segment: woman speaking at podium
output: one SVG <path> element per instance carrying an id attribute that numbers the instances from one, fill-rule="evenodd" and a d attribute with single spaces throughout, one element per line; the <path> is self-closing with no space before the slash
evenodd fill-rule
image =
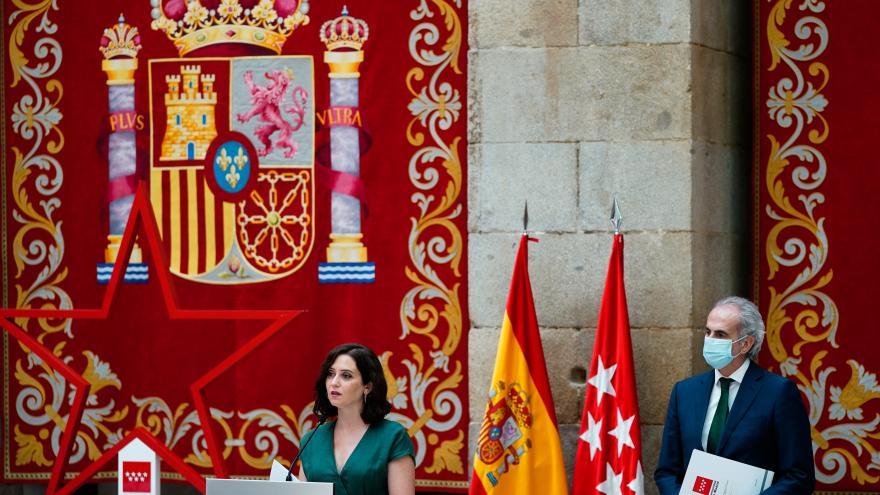
<path id="1" fill-rule="evenodd" d="M 323 363 L 320 375 L 316 382 L 314 412 L 322 422 L 328 418 L 336 418 L 303 435 L 301 451 L 302 470 L 299 476 L 304 480 L 334 483 L 335 495 L 412 495 L 415 491 L 414 447 L 406 431 L 399 423 L 384 419 L 392 407 L 387 399 L 387 386 L 380 361 L 372 350 L 362 345 L 353 343 L 338 346 L 330 351 Z"/>

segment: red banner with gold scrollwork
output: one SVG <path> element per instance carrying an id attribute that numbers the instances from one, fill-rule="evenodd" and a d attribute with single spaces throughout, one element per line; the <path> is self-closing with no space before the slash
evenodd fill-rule
<path id="1" fill-rule="evenodd" d="M 81 2 L 58 0 L 2 0 L 4 47 L 2 203 L 3 341 L 2 482 L 45 480 L 62 461 L 68 474 L 83 472 L 135 428 L 142 427 L 202 475 L 266 476 L 272 459 L 287 460 L 295 455 L 301 435 L 316 425 L 311 406 L 317 374 L 325 352 L 339 343 L 356 340 L 373 348 L 382 360 L 393 408 L 389 418 L 405 425 L 415 446 L 418 488 L 467 488 L 466 227 L 466 1 L 452 0 L 341 3 L 300 0 L 164 0 Z M 138 237 L 127 273 L 109 274 L 133 236 Z M 125 236 L 129 210 L 140 219 Z"/>
<path id="2" fill-rule="evenodd" d="M 756 291 L 768 328 L 761 363 L 796 382 L 803 395 L 811 423 L 818 490 L 855 492 L 879 490 L 880 484 L 880 364 L 876 351 L 880 338 L 873 330 L 876 305 L 871 284 L 880 278 L 880 268 L 873 248 L 880 240 L 880 218 L 876 193 L 880 172 L 873 146 L 880 130 L 880 96 L 873 90 L 880 86 L 880 67 L 870 38 L 880 6 L 869 0 L 838 2 L 814 0 L 756 0 L 756 133 Z"/>

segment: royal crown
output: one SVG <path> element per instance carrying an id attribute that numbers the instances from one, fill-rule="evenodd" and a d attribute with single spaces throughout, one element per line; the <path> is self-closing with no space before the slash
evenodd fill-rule
<path id="1" fill-rule="evenodd" d="M 103 54 L 105 59 L 111 59 L 121 57 L 135 58 L 138 52 L 141 48 L 138 29 L 125 23 L 124 17 L 121 13 L 118 19 L 118 23 L 109 28 L 105 29 L 101 39 L 99 48 Z"/>
<path id="2" fill-rule="evenodd" d="M 320 30 L 320 39 L 326 46 L 328 50 L 333 51 L 343 48 L 359 51 L 367 40 L 369 35 L 369 29 L 366 22 L 349 16 L 347 7 L 343 7 L 341 16 L 328 21 L 323 24 Z"/>
<path id="3" fill-rule="evenodd" d="M 153 21 L 151 27 L 165 32 L 177 48 L 181 56 L 204 47 L 225 44 L 240 44 L 264 48 L 279 55 L 289 35 L 297 28 L 308 23 L 309 0 L 151 0 Z"/>

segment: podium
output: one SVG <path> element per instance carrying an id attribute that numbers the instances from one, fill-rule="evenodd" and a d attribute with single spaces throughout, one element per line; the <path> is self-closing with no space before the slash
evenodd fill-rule
<path id="1" fill-rule="evenodd" d="M 314 482 L 296 482 L 256 480 L 226 479 L 207 479 L 206 495 L 334 495 L 334 488 L 332 483 Z"/>

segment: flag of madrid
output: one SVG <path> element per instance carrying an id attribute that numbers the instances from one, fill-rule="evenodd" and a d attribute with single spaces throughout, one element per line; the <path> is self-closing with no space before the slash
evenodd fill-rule
<path id="1" fill-rule="evenodd" d="M 134 461 L 123 461 L 123 470 L 122 489 L 123 493 L 140 492 L 150 493 L 151 489 L 151 481 L 150 477 L 151 467 L 150 462 Z"/>
<path id="2" fill-rule="evenodd" d="M 607 495 L 643 495 L 644 480 L 641 459 L 640 423 L 623 270 L 623 236 L 615 233 L 598 322 L 594 350 L 588 374 L 583 413 L 575 465 L 572 495 L 603 493 Z"/>

